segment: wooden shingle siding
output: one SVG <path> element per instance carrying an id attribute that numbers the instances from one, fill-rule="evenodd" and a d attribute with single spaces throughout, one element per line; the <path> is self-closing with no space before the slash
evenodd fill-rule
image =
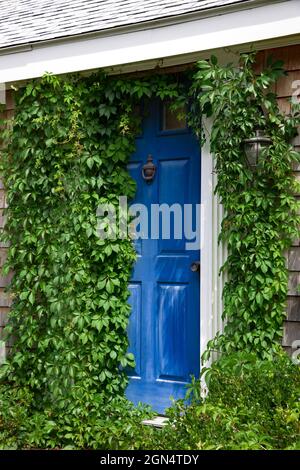
<path id="1" fill-rule="evenodd" d="M 288 310 L 288 321 L 295 322 L 300 322 L 300 296 L 289 296 L 287 304 Z"/>
<path id="2" fill-rule="evenodd" d="M 5 307 L 10 307 L 12 302 L 11 300 L 11 296 L 10 295 L 6 290 L 6 286 L 0 288 L 0 308 Z"/>
<path id="3" fill-rule="evenodd" d="M 298 288 L 300 284 L 300 272 L 294 272 L 290 271 L 289 274 L 288 294 L 290 296 L 299 296 L 298 289 Z"/>
<path id="4" fill-rule="evenodd" d="M 284 322 L 284 329 L 283 344 L 284 348 L 289 348 L 293 349 L 292 346 L 294 342 L 300 341 L 300 321 L 291 321 L 289 320 Z"/>
<path id="5" fill-rule="evenodd" d="M 287 115 L 289 114 L 291 110 L 291 106 L 289 102 L 286 97 L 282 97 L 278 99 L 278 104 L 280 109 L 283 113 Z"/>
<path id="6" fill-rule="evenodd" d="M 1 307 L 0 310 L 0 328 L 3 328 L 5 325 L 7 321 L 7 317 L 9 310 L 9 308 L 7 307 Z"/>
<path id="7" fill-rule="evenodd" d="M 259 53 L 258 67 L 266 63 L 267 57 L 271 55 L 275 59 L 284 60 L 284 67 L 288 74 L 286 77 L 282 77 L 276 84 L 275 91 L 278 97 L 279 108 L 286 113 L 290 112 L 290 104 L 288 100 L 293 96 L 300 101 L 300 45 L 296 45 L 268 50 Z M 284 325 L 284 330 L 283 345 L 289 354 L 293 352 L 292 343 L 300 339 L 300 293 L 299 289 L 300 281 L 300 233 L 299 238 L 293 241 L 293 247 L 287 252 L 287 266 L 289 270 L 289 286 L 287 304 L 287 318 Z M 300 129 L 297 136 L 293 141 L 294 149 L 300 152 Z M 300 181 L 300 164 L 294 164 L 294 177 Z M 295 195 L 298 199 L 300 195 Z"/>
<path id="8" fill-rule="evenodd" d="M 11 273 L 5 277 L 2 272 L 2 268 L 6 260 L 7 254 L 7 250 L 8 244 L 1 241 L 0 244 L 0 340 L 4 339 L 3 338 L 3 329 L 7 320 L 7 315 L 9 311 L 12 301 L 11 297 L 6 291 L 6 287 L 10 282 L 12 277 L 12 273 Z M 5 219 L 4 210 L 7 206 L 5 191 L 3 184 L 0 178 L 0 230 L 2 230 L 5 224 Z M 11 89 L 6 92 L 6 110 L 1 117 L 8 118 L 13 117 L 14 109 L 15 106 L 13 98 L 13 93 Z M 8 352 L 10 348 L 10 344 L 6 343 L 6 351 Z M 0 361 L 3 354 L 0 343 Z"/>
<path id="9" fill-rule="evenodd" d="M 288 75 L 280 78 L 276 84 L 275 89 L 276 93 L 280 99 L 285 98 L 283 97 L 288 98 L 293 95 L 293 93 L 297 91 L 300 87 L 300 70 L 294 70 L 290 71 L 286 70 L 288 71 Z"/>
<path id="10" fill-rule="evenodd" d="M 291 271 L 296 271 L 300 272 L 300 246 L 294 246 L 289 250 L 288 257 L 288 269 Z"/>
<path id="11" fill-rule="evenodd" d="M 3 329 L 7 321 L 7 317 L 9 310 L 9 308 L 7 307 L 1 307 L 0 310 L 0 342 L 3 338 Z"/>

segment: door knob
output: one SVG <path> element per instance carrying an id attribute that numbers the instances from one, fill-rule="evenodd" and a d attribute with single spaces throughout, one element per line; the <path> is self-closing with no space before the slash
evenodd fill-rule
<path id="1" fill-rule="evenodd" d="M 200 270 L 200 261 L 197 261 L 193 262 L 190 266 L 191 271 L 194 272 L 199 272 Z"/>

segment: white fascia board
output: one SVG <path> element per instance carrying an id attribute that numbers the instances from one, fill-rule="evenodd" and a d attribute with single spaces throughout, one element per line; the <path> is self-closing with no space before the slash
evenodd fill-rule
<path id="1" fill-rule="evenodd" d="M 218 16 L 199 19 L 178 24 L 106 36 L 89 39 L 78 39 L 59 43 L 37 44 L 28 46 L 17 52 L 2 51 L 0 58 L 0 83 L 14 82 L 42 76 L 46 72 L 61 74 L 156 60 L 170 57 L 186 55 L 225 47 L 234 46 L 299 34 L 300 30 L 300 0 L 291 0 L 286 2 L 262 6 L 250 9 L 223 14 Z"/>

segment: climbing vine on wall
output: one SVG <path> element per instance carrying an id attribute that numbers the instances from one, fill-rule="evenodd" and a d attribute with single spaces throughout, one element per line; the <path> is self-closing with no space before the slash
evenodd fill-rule
<path id="1" fill-rule="evenodd" d="M 255 74 L 255 54 L 242 55 L 239 67 L 218 65 L 216 57 L 212 56 L 211 60 L 198 62 L 193 86 L 194 106 L 194 116 L 200 113 L 212 118 L 212 128 L 210 136 L 210 145 L 215 161 L 215 168 L 218 179 L 216 191 L 225 212 L 219 241 L 227 243 L 228 257 L 222 269 L 227 275 L 223 296 L 224 305 L 223 318 L 226 324 L 223 334 L 219 334 L 209 343 L 203 359 L 208 358 L 213 350 L 229 353 L 235 351 L 255 351 L 259 357 L 270 358 L 274 352 L 280 348 L 285 315 L 288 284 L 288 274 L 284 252 L 299 235 L 299 205 L 294 196 L 300 190 L 292 174 L 293 163 L 299 161 L 300 155 L 292 149 L 291 140 L 295 135 L 296 126 L 300 124 L 299 106 L 294 106 L 292 116 L 286 117 L 279 111 L 276 96 L 271 89 L 278 78 L 283 75 L 282 62 L 269 60 L 266 69 L 259 74 Z M 253 137 L 256 128 L 262 129 L 272 140 L 272 144 L 259 161 L 257 169 L 253 172 L 247 167 L 242 139 Z"/>
<path id="2" fill-rule="evenodd" d="M 2 157 L 2 171 L 7 192 L 8 209 L 5 236 L 10 243 L 6 271 L 13 270 L 14 274 L 10 289 L 13 294 L 13 303 L 6 332 L 14 337 L 12 353 L 8 365 L 2 368 L 2 374 L 17 385 L 27 386 L 35 392 L 38 406 L 65 407 L 69 397 L 88 395 L 86 405 L 95 403 L 95 394 L 100 393 L 107 397 L 121 396 L 127 383 L 126 368 L 134 365 L 133 355 L 128 353 L 127 326 L 130 309 L 128 302 L 128 285 L 135 256 L 130 238 L 100 239 L 97 234 L 97 208 L 100 203 L 111 203 L 117 208 L 120 195 L 132 198 L 135 192 L 135 184 L 127 172 L 126 164 L 135 147 L 135 136 L 138 132 L 139 119 L 134 112 L 134 106 L 143 98 L 180 98 L 182 86 L 177 80 L 164 76 L 147 79 L 110 79 L 100 73 L 86 78 L 77 76 L 61 77 L 46 75 L 41 79 L 32 82 L 16 93 L 16 111 L 11 132 L 6 136 L 7 148 Z"/>

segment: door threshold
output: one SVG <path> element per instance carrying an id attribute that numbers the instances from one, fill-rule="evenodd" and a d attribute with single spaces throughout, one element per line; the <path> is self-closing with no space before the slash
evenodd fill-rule
<path id="1" fill-rule="evenodd" d="M 147 420 L 147 419 L 142 421 L 142 424 L 148 426 L 152 426 L 156 428 L 162 428 L 169 422 L 169 418 L 168 418 L 164 416 L 157 416 L 152 419 Z"/>

